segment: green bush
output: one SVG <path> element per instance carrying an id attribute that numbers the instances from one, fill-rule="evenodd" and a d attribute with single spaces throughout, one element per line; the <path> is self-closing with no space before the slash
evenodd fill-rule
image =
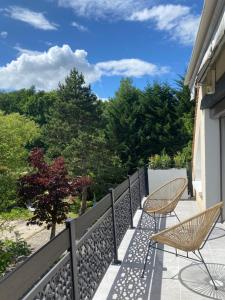
<path id="1" fill-rule="evenodd" d="M 13 208 L 10 210 L 0 211 L 0 220 L 12 221 L 13 220 L 27 220 L 32 217 L 33 214 L 28 209 L 24 208 L 16 207 L 18 208 Z"/>
<path id="2" fill-rule="evenodd" d="M 149 165 L 151 169 L 168 169 L 172 167 L 172 160 L 169 155 L 166 154 L 164 150 L 160 155 L 157 154 L 150 157 L 149 161 Z"/>
<path id="3" fill-rule="evenodd" d="M 72 216 L 77 215 L 75 216 L 79 215 L 79 213 L 81 205 L 81 200 L 78 196 L 76 199 L 76 201 L 74 201 L 71 205 L 70 203 L 70 207 L 69 210 Z M 91 201 L 87 201 L 87 209 L 92 207 L 93 205 L 93 200 L 89 200 Z"/>
<path id="4" fill-rule="evenodd" d="M 158 154 L 154 155 L 149 158 L 149 167 L 152 169 L 157 169 L 182 168 L 188 168 L 192 158 L 192 144 L 190 141 L 187 146 L 183 148 L 181 152 L 179 150 L 176 154 L 173 158 L 172 158 L 163 151 L 160 155 Z"/>
<path id="5" fill-rule="evenodd" d="M 174 156 L 173 161 L 174 159 L 174 167 L 177 168 L 185 168 L 187 165 L 186 159 L 185 155 L 181 152 L 179 152 Z"/>
<path id="6" fill-rule="evenodd" d="M 29 246 L 28 245 L 25 241 L 21 239 L 17 239 L 16 241 L 10 240 L 6 239 L 8 240 L 1 241 L 0 239 L 0 276 L 6 271 L 8 267 L 16 263 L 18 258 L 22 256 L 27 256 L 29 255 L 31 251 Z"/>
<path id="7" fill-rule="evenodd" d="M 192 159 L 192 142 L 189 142 L 187 146 L 183 148 L 181 152 L 177 152 L 177 153 L 174 157 L 174 166 L 177 168 L 188 168 L 188 166 L 190 163 Z"/>

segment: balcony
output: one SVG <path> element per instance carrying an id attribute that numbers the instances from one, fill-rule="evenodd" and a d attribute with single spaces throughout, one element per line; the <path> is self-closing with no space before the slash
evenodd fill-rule
<path id="1" fill-rule="evenodd" d="M 151 219 L 147 216 L 144 217 L 142 223 L 142 229 L 138 228 L 141 214 L 141 210 L 138 210 L 134 217 L 134 223 L 135 229 L 128 229 L 118 251 L 118 257 L 122 262 L 120 266 L 110 265 L 101 283 L 94 296 L 93 300 L 134 300 L 189 300 L 218 299 L 225 299 L 225 257 L 224 253 L 225 241 L 225 225 L 218 222 L 202 252 L 213 276 L 218 280 L 219 290 L 215 291 L 209 277 L 202 264 L 193 262 L 189 260 L 175 256 L 165 252 L 157 251 L 152 251 L 148 259 L 148 263 L 144 278 L 141 277 L 148 245 L 148 238 L 154 231 L 154 225 Z M 199 211 L 195 200 L 191 200 L 179 201 L 176 211 L 181 220 L 194 215 Z M 164 219 L 161 219 L 158 225 L 161 229 L 168 227 L 177 223 L 176 217 L 170 215 Z M 171 250 L 171 248 L 165 246 L 164 250 Z"/>
<path id="2" fill-rule="evenodd" d="M 0 300 L 36 299 L 115 300 L 156 300 L 225 299 L 225 257 L 224 253 L 225 237 L 225 226 L 218 223 L 212 233 L 203 251 L 204 256 L 212 274 L 216 279 L 219 289 L 215 291 L 211 282 L 202 265 L 158 250 L 151 250 L 147 262 L 147 267 L 144 278 L 141 277 L 148 246 L 148 238 L 154 230 L 154 225 L 152 219 L 144 214 L 141 227 L 139 226 L 141 213 L 141 204 L 148 192 L 148 180 L 145 168 L 139 170 L 105 196 L 97 205 L 79 218 L 67 221 L 66 228 L 8 276 L 0 282 Z M 180 218 L 184 219 L 198 213 L 196 202 L 192 200 L 179 201 L 176 211 Z M 165 218 L 158 219 L 158 228 L 162 229 L 177 223 L 176 219 L 172 214 Z"/>

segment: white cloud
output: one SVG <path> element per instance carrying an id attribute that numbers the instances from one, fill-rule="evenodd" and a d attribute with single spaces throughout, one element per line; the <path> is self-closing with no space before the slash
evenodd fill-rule
<path id="1" fill-rule="evenodd" d="M 100 100 L 105 101 L 109 101 L 110 99 L 111 98 L 105 97 L 101 97 L 97 94 L 95 92 L 96 97 Z"/>
<path id="2" fill-rule="evenodd" d="M 165 31 L 173 39 L 184 45 L 190 45 L 194 42 L 196 35 L 200 18 L 199 16 L 191 12 L 191 7 L 183 5 L 168 4 L 152 6 L 152 3 L 157 2 L 153 0 L 56 0 L 60 6 L 72 8 L 77 15 L 97 19 L 105 19 L 109 21 L 121 20 L 130 21 L 137 21 L 141 22 L 148 21 L 154 21 L 156 30 Z"/>
<path id="3" fill-rule="evenodd" d="M 57 29 L 57 25 L 47 20 L 43 13 L 33 11 L 26 8 L 21 7 L 17 6 L 11 6 L 8 8 L 3 9 L 7 16 L 11 17 L 13 19 L 19 20 L 23 22 L 27 23 L 36 28 L 44 30 L 55 30 Z"/>
<path id="4" fill-rule="evenodd" d="M 60 80 L 63 81 L 66 76 L 73 67 L 76 67 L 81 73 L 82 71 L 88 83 L 98 80 L 101 77 L 97 69 L 86 60 L 87 53 L 83 50 L 76 50 L 74 53 L 68 45 L 64 45 L 61 47 L 55 46 L 50 48 L 47 52 L 43 52 L 39 54 L 31 54 L 23 53 L 15 60 L 0 68 L 0 89 L 14 89 L 27 88 L 34 84 L 38 90 L 39 89 L 50 90 L 56 88 Z"/>
<path id="5" fill-rule="evenodd" d="M 180 5 L 176 5 L 168 4 L 167 5 L 163 5 L 155 6 L 150 9 L 145 9 L 141 11 L 136 12 L 131 15 L 130 20 L 140 21 L 155 20 L 159 29 L 170 29 L 173 24 L 174 20 L 175 20 L 180 17 L 185 16 L 190 13 L 190 7 Z"/>
<path id="6" fill-rule="evenodd" d="M 53 43 L 49 41 L 45 41 L 44 43 L 48 46 L 53 46 Z"/>
<path id="7" fill-rule="evenodd" d="M 5 31 L 1 31 L 3 32 L 0 32 L 0 37 L 3 38 L 7 38 L 8 34 L 9 33 Z"/>
<path id="8" fill-rule="evenodd" d="M 186 45 L 190 45 L 194 42 L 196 35 L 200 18 L 199 16 L 191 13 L 191 8 L 187 6 L 169 4 L 165 5 L 161 5 L 155 6 L 149 9 L 146 8 L 142 10 L 134 12 L 129 18 L 130 21 L 139 21 L 141 22 L 150 20 L 155 22 L 156 29 L 162 31 L 168 32 L 172 39 L 178 40 L 182 44 Z"/>
<path id="9" fill-rule="evenodd" d="M 21 46 L 15 46 L 14 49 L 18 51 L 19 55 L 23 54 L 34 55 L 38 55 L 42 53 L 40 51 L 32 50 L 20 47 Z"/>
<path id="10" fill-rule="evenodd" d="M 88 31 L 88 28 L 82 25 L 77 23 L 77 21 L 76 23 L 75 21 L 71 23 L 71 25 L 79 30 L 79 31 L 86 32 Z"/>
<path id="11" fill-rule="evenodd" d="M 75 13 L 82 16 L 91 17 L 96 19 L 101 18 L 108 18 L 111 20 L 115 18 L 122 19 L 127 19 L 128 15 L 135 11 L 143 9 L 146 5 L 150 3 L 150 0 L 93 0 L 57 0 L 59 5 L 65 7 L 69 7 L 73 9 Z"/>
<path id="12" fill-rule="evenodd" d="M 158 67 L 157 65 L 138 59 L 133 59 L 128 59 L 114 60 L 103 62 L 97 63 L 96 66 L 101 72 L 103 74 L 107 76 L 117 75 L 127 77 L 140 77 L 146 75 L 154 76 L 155 75 L 160 75 L 160 74 L 168 72 L 168 68 L 166 67 Z"/>
<path id="13" fill-rule="evenodd" d="M 80 72 L 82 72 L 87 83 L 92 83 L 98 81 L 103 76 L 110 76 L 114 75 L 125 76 L 133 76 L 138 77 L 146 75 L 153 76 L 168 72 L 168 68 L 164 67 L 159 67 L 151 63 L 137 59 L 125 59 L 101 62 L 94 64 L 89 63 L 87 56 L 87 52 L 84 50 L 77 50 L 73 51 L 68 45 L 63 45 L 62 47 L 56 46 L 52 47 L 46 52 L 37 53 L 29 50 L 17 47 L 21 52 L 20 56 L 6 65 L 0 68 L 0 89 L 15 89 L 28 88 L 32 85 L 35 85 L 37 89 L 49 90 L 57 88 L 59 81 L 63 82 L 65 78 L 69 73 L 72 68 L 76 68 Z"/>

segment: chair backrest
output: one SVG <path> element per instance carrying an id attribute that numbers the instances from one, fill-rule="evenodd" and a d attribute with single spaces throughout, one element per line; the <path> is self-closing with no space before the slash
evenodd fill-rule
<path id="1" fill-rule="evenodd" d="M 203 242 L 210 232 L 210 230 L 215 222 L 218 218 L 221 212 L 221 209 L 223 205 L 223 202 L 221 202 L 217 204 L 199 214 L 188 221 L 186 221 L 186 226 L 189 226 L 188 225 L 192 228 L 194 228 L 193 233 L 193 245 L 195 249 L 199 249 Z"/>
<path id="2" fill-rule="evenodd" d="M 176 178 L 168 182 L 161 186 L 151 193 L 148 197 L 148 199 L 161 200 L 172 200 L 178 197 L 181 197 L 187 185 L 187 179 L 182 177 L 180 178 Z"/>
<path id="3" fill-rule="evenodd" d="M 220 214 L 223 203 L 221 202 L 192 217 L 176 225 L 162 231 L 152 236 L 153 239 L 161 243 L 164 243 L 168 245 L 184 251 L 193 251 L 199 249 L 209 234 L 212 227 L 214 223 L 218 218 Z"/>

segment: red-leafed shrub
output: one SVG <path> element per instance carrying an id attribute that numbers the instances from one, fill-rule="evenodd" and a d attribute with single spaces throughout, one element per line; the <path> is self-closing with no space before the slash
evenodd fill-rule
<path id="1" fill-rule="evenodd" d="M 56 224 L 62 223 L 67 217 L 69 210 L 69 204 L 65 199 L 70 195 L 75 195 L 79 193 L 84 186 L 89 186 L 92 180 L 88 177 L 81 177 L 73 179 L 69 178 L 64 162 L 63 157 L 58 157 L 50 164 L 46 163 L 44 157 L 44 153 L 42 149 L 35 148 L 31 152 L 28 159 L 29 164 L 32 168 L 32 171 L 19 179 L 18 184 L 18 194 L 22 201 L 26 203 L 32 202 L 32 206 L 34 209 L 34 213 L 33 217 L 29 219 L 28 224 L 34 224 L 41 225 L 46 222 L 48 230 L 51 228 L 51 238 L 55 237 Z"/>

